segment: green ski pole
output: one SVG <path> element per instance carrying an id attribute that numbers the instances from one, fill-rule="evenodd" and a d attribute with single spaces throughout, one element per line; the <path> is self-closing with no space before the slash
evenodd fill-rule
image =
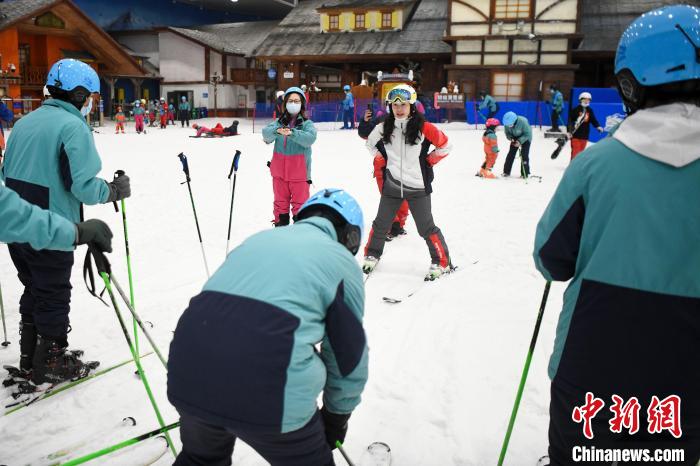
<path id="1" fill-rule="evenodd" d="M 135 304 L 133 280 L 130 256 L 130 249 L 129 245 L 127 224 L 125 204 L 125 200 L 121 199 L 121 208 L 125 246 L 126 257 L 130 292 L 130 301 L 131 307 L 135 309 Z M 138 328 L 137 323 L 135 318 L 133 318 L 134 343 L 137 356 L 140 354 L 139 349 Z M 115 179 L 126 174 L 122 169 L 115 172 L 114 178 Z"/>
<path id="2" fill-rule="evenodd" d="M 498 462 L 498 466 L 502 466 L 503 464 L 512 432 L 525 385 L 539 332 L 551 284 L 551 281 L 547 281 L 544 290 L 542 299 L 537 318 L 536 323 L 526 359 L 525 364 L 521 378 L 506 434 L 503 443 Z"/>
<path id="3" fill-rule="evenodd" d="M 120 312 L 118 304 L 113 292 L 110 278 L 111 268 L 106 256 L 89 244 L 88 254 L 92 254 L 99 273 L 103 280 L 119 322 L 137 368 L 138 373 L 146 391 L 155 413 L 160 426 L 166 427 L 152 392 L 150 386 L 135 350 L 132 341 Z M 169 435 L 166 433 L 165 435 L 172 452 L 177 458 L 177 452 Z"/>
<path id="4" fill-rule="evenodd" d="M 161 434 L 169 435 L 167 432 L 180 426 L 180 422 L 176 422 L 160 428 L 119 443 L 102 449 L 93 453 L 74 459 L 62 464 L 62 466 L 73 466 L 83 464 L 94 459 L 101 457 L 113 452 L 135 444 Z M 167 437 L 166 442 L 170 443 Z"/>
<path id="5" fill-rule="evenodd" d="M 348 466 L 354 466 L 354 464 L 349 457 L 345 451 L 342 444 L 339 440 L 337 440 L 335 445 L 338 449 L 345 460 L 348 464 Z"/>

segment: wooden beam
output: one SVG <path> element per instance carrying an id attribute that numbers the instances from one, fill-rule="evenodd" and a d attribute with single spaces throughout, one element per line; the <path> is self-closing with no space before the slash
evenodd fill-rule
<path id="1" fill-rule="evenodd" d="M 452 2 L 458 3 L 472 10 L 482 16 L 485 20 L 489 21 L 489 17 L 481 11 L 472 5 L 465 2 L 466 1 L 460 0 L 452 0 Z M 449 21 L 451 22 L 451 17 L 449 17 Z"/>

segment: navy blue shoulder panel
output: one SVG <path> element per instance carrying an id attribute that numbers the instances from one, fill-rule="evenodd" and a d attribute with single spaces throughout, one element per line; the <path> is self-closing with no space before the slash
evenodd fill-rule
<path id="1" fill-rule="evenodd" d="M 360 362 L 366 346 L 366 338 L 362 325 L 351 309 L 347 305 L 344 300 L 344 283 L 342 280 L 337 289 L 335 298 L 327 310 L 326 321 L 326 332 L 342 376 L 346 377 L 355 369 Z"/>
<path id="2" fill-rule="evenodd" d="M 265 432 L 281 432 L 287 374 L 294 344 L 294 334 L 301 322 L 298 318 L 281 308 L 254 299 L 212 291 L 204 291 L 191 300 L 189 306 L 180 318 L 171 344 L 168 366 L 168 398 L 175 407 L 211 423 L 232 428 L 243 428 Z"/>
<path id="3" fill-rule="evenodd" d="M 6 178 L 6 186 L 14 191 L 24 200 L 43 209 L 48 210 L 50 203 L 50 193 L 49 188 L 32 183 L 10 178 Z"/>
<path id="4" fill-rule="evenodd" d="M 545 268 L 547 269 L 554 280 L 564 281 L 573 277 L 578 256 L 585 214 L 585 205 L 582 195 L 576 199 L 540 250 L 539 255 Z"/>
<path id="5" fill-rule="evenodd" d="M 64 186 L 66 190 L 70 192 L 73 184 L 70 162 L 66 152 L 64 144 L 61 144 L 59 155 L 59 164 L 61 177 Z"/>

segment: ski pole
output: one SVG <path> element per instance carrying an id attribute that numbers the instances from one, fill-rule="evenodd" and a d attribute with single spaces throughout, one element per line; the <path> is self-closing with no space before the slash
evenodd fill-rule
<path id="1" fill-rule="evenodd" d="M 121 314 L 118 304 L 111 286 L 111 267 L 108 260 L 103 253 L 96 249 L 93 245 L 88 245 L 88 254 L 92 254 L 99 273 L 103 280 L 122 330 L 130 350 L 140 378 L 143 384 L 153 408 L 160 426 L 165 428 L 165 424 L 156 401 L 154 397 L 139 358 L 135 351 L 135 349 Z M 177 453 L 168 433 L 164 434 L 175 457 L 177 457 Z"/>
<path id="2" fill-rule="evenodd" d="M 186 177 L 186 181 L 180 184 L 187 184 L 188 189 L 192 207 L 197 230 L 199 240 L 207 277 L 211 277 L 210 276 L 208 265 L 206 257 L 200 228 L 197 215 L 190 182 L 191 182 L 189 168 L 186 155 L 185 156 L 183 152 L 178 155 L 183 167 L 183 171 Z"/>
<path id="3" fill-rule="evenodd" d="M 10 345 L 10 343 L 7 338 L 6 325 L 4 307 L 4 306 L 1 283 L 0 286 L 0 314 L 2 321 L 4 340 L 1 345 L 4 347 L 6 347 Z"/>
<path id="4" fill-rule="evenodd" d="M 229 252 L 229 246 L 231 234 L 232 219 L 234 200 L 238 165 L 241 153 L 239 150 L 236 150 L 228 177 L 230 181 L 233 174 L 233 180 L 232 184 L 230 208 L 228 228 L 227 242 L 226 247 L 226 257 Z"/>
<path id="5" fill-rule="evenodd" d="M 527 355 L 525 364 L 519 385 L 509 423 L 500 454 L 498 462 L 498 466 L 502 466 L 503 464 L 514 425 L 524 388 L 539 332 L 543 315 L 551 285 L 551 281 L 547 281 L 544 290 L 534 330 Z"/>
<path id="6" fill-rule="evenodd" d="M 168 435 L 168 431 L 179 427 L 180 422 L 176 422 L 160 428 L 132 438 L 111 446 L 102 449 L 93 453 L 74 459 L 62 464 L 62 466 L 74 466 L 85 463 L 92 460 L 106 455 L 113 452 L 162 434 Z M 166 437 L 166 442 L 170 443 Z"/>
<path id="7" fill-rule="evenodd" d="M 125 246 L 126 257 L 128 274 L 130 291 L 130 304 L 133 309 L 135 307 L 134 291 L 130 256 L 130 250 L 128 236 L 126 213 L 125 204 L 125 200 L 121 199 L 121 208 Z M 137 356 L 140 354 L 139 350 L 138 329 L 136 321 L 134 317 L 133 322 L 134 343 Z M 115 179 L 126 174 L 122 169 L 115 172 L 114 178 Z M 116 201 L 115 203 L 115 210 L 116 208 Z"/>
<path id="8" fill-rule="evenodd" d="M 139 326 L 148 340 L 157 356 L 160 360 L 167 371 L 167 362 L 158 348 L 143 322 L 133 307 L 129 303 L 128 299 L 125 293 L 114 276 L 110 274 L 110 278 L 118 292 L 124 301 L 131 314 L 134 321 L 134 324 Z"/>
<path id="9" fill-rule="evenodd" d="M 354 464 L 349 457 L 345 451 L 342 444 L 338 439 L 335 444 L 341 454 L 348 464 L 348 466 L 354 466 Z"/>

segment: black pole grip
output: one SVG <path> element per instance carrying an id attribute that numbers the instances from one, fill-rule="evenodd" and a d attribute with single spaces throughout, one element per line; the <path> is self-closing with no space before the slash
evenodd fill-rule
<path id="1" fill-rule="evenodd" d="M 191 181 L 188 163 L 186 155 L 183 154 L 185 153 L 181 153 L 177 155 L 182 164 L 183 168 L 183 172 L 185 173 L 187 182 Z"/>
<path id="2" fill-rule="evenodd" d="M 116 179 L 121 176 L 125 175 L 125 172 L 122 170 L 117 170 L 114 175 L 114 178 L 112 179 Z M 117 202 L 115 201 L 113 201 L 113 205 L 115 210 L 115 212 L 119 213 L 119 208 Z"/>
<path id="3" fill-rule="evenodd" d="M 238 165 L 241 153 L 240 150 L 236 150 L 236 152 L 233 159 L 230 171 L 228 175 L 228 179 L 231 179 L 232 174 L 238 170 Z"/>
<path id="4" fill-rule="evenodd" d="M 93 244 L 88 244 L 88 249 L 89 253 L 93 256 L 95 263 L 97 269 L 99 273 L 105 272 L 109 275 L 111 275 L 111 266 L 108 260 L 102 251 L 101 251 Z"/>

